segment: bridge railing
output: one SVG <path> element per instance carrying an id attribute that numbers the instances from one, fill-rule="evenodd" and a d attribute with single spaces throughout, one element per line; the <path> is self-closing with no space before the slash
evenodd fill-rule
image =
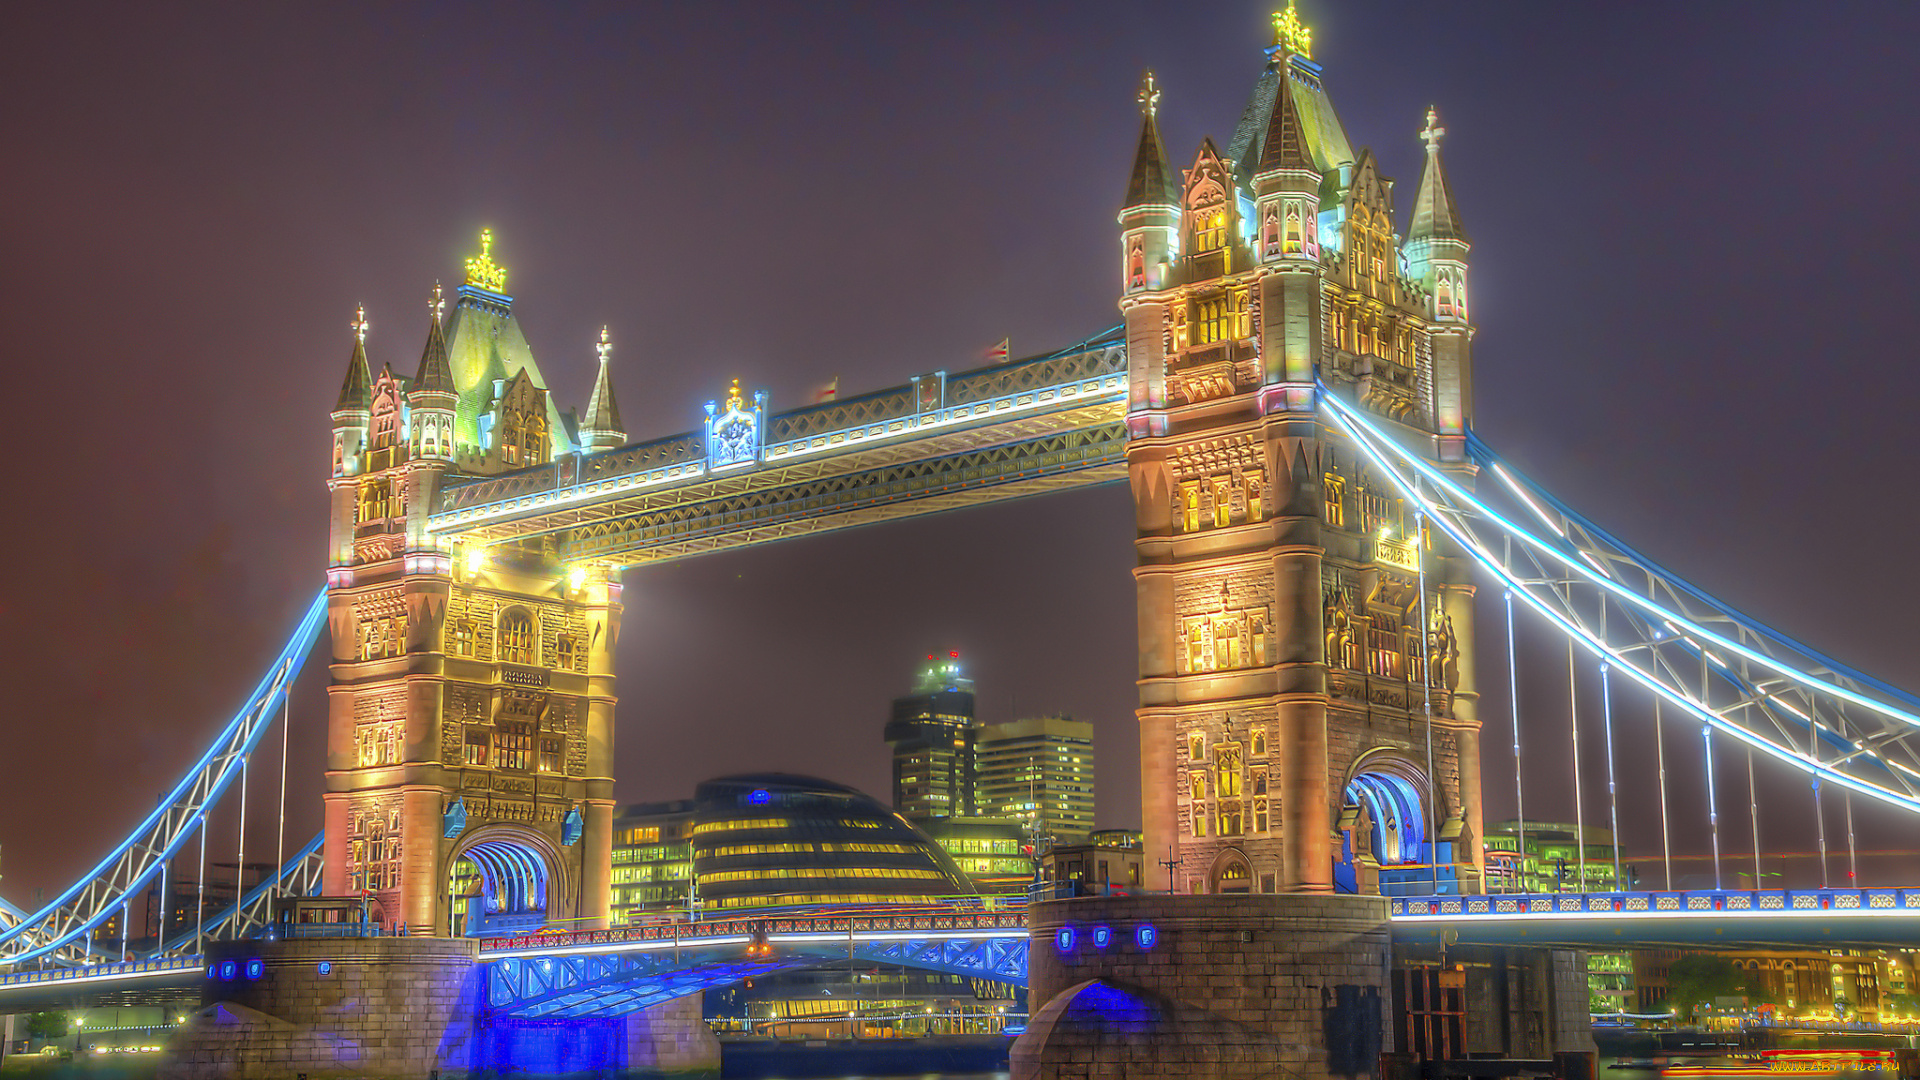
<path id="1" fill-rule="evenodd" d="M 198 955 L 103 964 L 69 968 L 53 968 L 0 975 L 0 990 L 16 987 L 71 983 L 79 984 L 128 980 L 140 977 L 199 970 L 204 962 Z"/>
<path id="2" fill-rule="evenodd" d="M 1574 917 L 1598 915 L 1619 915 L 1627 917 L 1664 917 L 1668 916 L 1805 917 L 1890 914 L 1903 911 L 1920 913 L 1920 889 L 1869 888 L 1861 889 L 1771 890 L 1718 890 L 1438 896 L 1393 898 L 1390 910 L 1394 919 L 1532 916 Z"/>
<path id="3" fill-rule="evenodd" d="M 597 930 L 537 934 L 488 940 L 481 948 L 481 955 L 571 950 L 639 944 L 694 946 L 763 934 L 824 933 L 838 934 L 884 932 L 918 933 L 922 932 L 1023 931 L 1026 923 L 1023 907 L 1012 905 L 1001 909 L 907 906 L 798 913 L 758 914 L 698 922 L 676 921 Z"/>

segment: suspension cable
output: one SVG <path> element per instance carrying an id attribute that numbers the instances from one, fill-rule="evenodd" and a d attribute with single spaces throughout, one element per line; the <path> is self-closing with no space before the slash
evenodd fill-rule
<path id="1" fill-rule="evenodd" d="M 1701 731 L 1705 750 L 1704 765 L 1707 789 L 1710 830 L 1714 867 L 1715 891 L 1722 889 L 1721 865 L 1716 796 L 1714 778 L 1711 725 L 1703 725 Z"/>
<path id="2" fill-rule="evenodd" d="M 1827 856 L 1827 846 L 1824 825 L 1824 815 L 1819 780 L 1816 774 L 1812 782 L 1812 789 L 1815 811 L 1822 884 L 1822 889 L 1830 887 Z"/>
<path id="3" fill-rule="evenodd" d="M 1434 650 L 1431 645 L 1427 603 L 1425 557 L 1423 543 L 1425 526 L 1423 513 L 1415 513 L 1414 552 L 1418 568 L 1421 664 L 1427 764 L 1427 856 L 1434 893 L 1438 895 L 1438 848 L 1437 807 L 1440 784 L 1434 768 L 1433 719 L 1431 704 L 1432 671 L 1431 663 Z"/>
<path id="4" fill-rule="evenodd" d="M 284 879 L 276 872 L 285 866 L 284 852 L 286 819 L 286 798 L 288 767 L 288 751 L 290 735 L 290 712 L 291 688 L 283 699 L 282 730 L 283 734 L 279 800 L 279 816 L 275 863 L 276 871 L 274 891 L 276 897 L 284 895 Z"/>
<path id="5" fill-rule="evenodd" d="M 1613 859 L 1614 889 L 1619 890 L 1625 887 L 1622 879 L 1616 779 L 1615 775 L 1613 733 L 1611 719 L 1609 665 L 1603 662 L 1599 667 L 1602 690 L 1603 718 L 1606 751 L 1611 835 Z"/>
<path id="6" fill-rule="evenodd" d="M 1860 884 L 1857 874 L 1857 850 L 1853 822 L 1850 793 L 1843 790 L 1843 801 L 1845 809 L 1849 854 L 1849 888 L 1859 888 Z"/>
<path id="7" fill-rule="evenodd" d="M 1574 651 L 1573 640 L 1569 636 L 1567 643 L 1571 739 L 1573 755 L 1574 798 L 1576 815 L 1576 829 L 1578 879 L 1577 892 L 1586 893 L 1586 840 L 1580 769 L 1579 738 L 1577 715 L 1577 685 L 1575 679 Z"/>
<path id="8" fill-rule="evenodd" d="M 200 824 L 199 864 L 196 921 L 196 931 L 195 952 L 204 952 L 205 891 L 206 887 L 206 838 L 209 825 L 203 808 Z"/>
<path id="9" fill-rule="evenodd" d="M 1510 716 L 1512 721 L 1516 790 L 1516 827 L 1517 833 L 1514 869 L 1516 881 L 1522 892 L 1526 891 L 1525 871 L 1526 859 L 1526 833 L 1523 800 L 1520 730 L 1517 689 L 1517 663 L 1515 655 L 1512 594 L 1510 589 L 1505 592 L 1507 644 L 1510 687 Z"/>
<path id="10" fill-rule="evenodd" d="M 1757 792 L 1755 780 L 1753 750 L 1748 746 L 1747 753 L 1747 767 L 1749 783 L 1750 823 L 1750 831 L 1752 838 L 1754 861 L 1754 887 L 1757 891 L 1763 887 L 1762 878 L 1761 848 L 1758 830 Z"/>
<path id="11" fill-rule="evenodd" d="M 1661 709 L 1661 697 L 1653 695 L 1653 713 L 1655 733 L 1662 831 L 1663 859 L 1667 891 L 1673 891 L 1672 861 L 1669 824 L 1667 776 L 1664 758 L 1664 745 Z"/>
<path id="12" fill-rule="evenodd" d="M 250 755 L 242 755 L 241 762 L 239 821 L 234 892 L 236 906 L 246 893 L 244 877 L 245 871 L 245 858 L 248 775 Z"/>
<path id="13" fill-rule="evenodd" d="M 166 860 L 161 863 L 159 896 L 160 910 L 157 922 L 157 938 L 155 956 L 164 955 L 166 925 L 169 912 L 169 875 L 171 860 Z"/>

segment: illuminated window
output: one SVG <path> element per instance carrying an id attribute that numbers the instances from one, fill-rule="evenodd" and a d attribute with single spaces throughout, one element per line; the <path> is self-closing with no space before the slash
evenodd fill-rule
<path id="1" fill-rule="evenodd" d="M 1262 477 L 1257 473 L 1250 473 L 1244 479 L 1244 486 L 1246 502 L 1246 520 L 1250 522 L 1261 520 L 1263 508 L 1262 504 L 1263 488 Z"/>
<path id="2" fill-rule="evenodd" d="M 1193 250 L 1196 254 L 1220 249 L 1225 246 L 1225 230 L 1226 216 L 1223 208 L 1195 213 L 1193 220 Z"/>
<path id="3" fill-rule="evenodd" d="M 1190 798 L 1196 801 L 1203 801 L 1206 797 L 1207 782 L 1205 771 L 1195 771 L 1190 774 L 1189 786 L 1190 790 Z"/>
<path id="4" fill-rule="evenodd" d="M 405 615 L 366 618 L 362 623 L 359 655 L 362 660 L 379 659 L 402 655 L 405 650 L 406 624 Z"/>
<path id="5" fill-rule="evenodd" d="M 1243 833 L 1242 822 L 1243 822 L 1241 805 L 1237 802 L 1222 803 L 1219 810 L 1218 836 L 1237 836 Z M 1233 877 L 1233 871 L 1231 867 L 1223 876 L 1223 880 Z M 1246 872 L 1242 868 L 1239 875 L 1244 878 Z"/>
<path id="6" fill-rule="evenodd" d="M 1256 796 L 1264 796 L 1268 794 L 1268 770 L 1263 768 L 1253 770 L 1251 776 L 1252 794 Z"/>
<path id="7" fill-rule="evenodd" d="M 536 644 L 531 617 L 524 610 L 516 609 L 506 613 L 501 619 L 498 638 L 498 657 L 503 662 L 527 665 L 535 664 Z"/>
<path id="8" fill-rule="evenodd" d="M 1191 815 L 1192 833 L 1194 837 L 1205 837 L 1207 833 L 1207 826 L 1208 816 L 1203 806 L 1196 805 Z"/>
<path id="9" fill-rule="evenodd" d="M 1128 262 L 1128 278 L 1129 288 L 1144 288 L 1146 284 L 1144 254 L 1142 241 L 1137 237 L 1130 243 Z"/>
<path id="10" fill-rule="evenodd" d="M 1223 340 L 1226 336 L 1226 318 L 1228 309 L 1224 297 L 1216 297 L 1211 299 L 1200 301 L 1196 306 L 1192 332 L 1195 345 L 1206 345 Z"/>
<path id="11" fill-rule="evenodd" d="M 525 725 L 503 723 L 493 738 L 493 763 L 495 767 L 524 771 L 528 769 L 532 745 L 532 738 Z"/>
<path id="12" fill-rule="evenodd" d="M 1241 667 L 1241 641 L 1236 620 L 1215 618 L 1213 626 L 1214 655 L 1215 667 L 1221 670 L 1233 670 Z"/>
<path id="13" fill-rule="evenodd" d="M 357 510 L 357 521 L 362 524 L 383 521 L 400 515 L 404 512 L 390 479 L 384 476 L 363 480 L 359 488 L 359 500 Z"/>
<path id="14" fill-rule="evenodd" d="M 1344 308 L 1336 305 L 1332 309 L 1330 317 L 1330 347 L 1334 349 L 1345 349 L 1348 338 L 1348 317 Z"/>
<path id="15" fill-rule="evenodd" d="M 470 766 L 484 766 L 488 764 L 489 734 L 485 729 L 469 727 L 465 733 L 463 763 Z"/>
<path id="16" fill-rule="evenodd" d="M 1333 473 L 1326 473 L 1323 478 L 1324 521 L 1330 526 L 1337 528 L 1344 528 L 1344 481 Z"/>
<path id="17" fill-rule="evenodd" d="M 1398 633 L 1392 628 L 1373 628 L 1370 624 L 1367 633 L 1370 643 L 1370 674 L 1391 678 L 1400 678 L 1400 654 Z"/>
<path id="18" fill-rule="evenodd" d="M 1210 631 L 1210 620 L 1205 617 L 1195 617 L 1186 620 L 1187 634 L 1188 664 L 1187 669 L 1188 673 L 1198 673 L 1212 669 L 1210 650 L 1207 647 L 1207 638 Z"/>
<path id="19" fill-rule="evenodd" d="M 562 634 L 557 636 L 556 651 L 556 662 L 559 669 L 571 671 L 575 669 L 581 657 L 578 638 L 571 634 Z"/>
<path id="20" fill-rule="evenodd" d="M 558 737 L 542 736 L 539 741 L 539 771 L 549 773 L 559 773 L 563 771 L 563 740 Z"/>
<path id="21" fill-rule="evenodd" d="M 1196 532 L 1200 526 L 1200 492 L 1198 482 L 1187 482 L 1182 484 L 1182 524 L 1184 532 Z"/>
<path id="22" fill-rule="evenodd" d="M 1264 727 L 1253 727 L 1251 738 L 1251 754 L 1255 757 L 1264 757 L 1268 754 L 1266 732 Z"/>
<path id="23" fill-rule="evenodd" d="M 1189 761 L 1201 761 L 1204 757 L 1204 736 L 1197 731 L 1189 735 Z"/>
<path id="24" fill-rule="evenodd" d="M 1284 250 L 1286 254 L 1298 255 L 1302 252 L 1302 236 L 1300 214 L 1297 206 L 1289 205 L 1286 212 Z"/>
<path id="25" fill-rule="evenodd" d="M 449 622 L 447 634 L 447 652 L 452 655 L 471 657 L 476 655 L 476 637 L 474 623 L 470 620 L 461 619 Z"/>
<path id="26" fill-rule="evenodd" d="M 1212 486 L 1213 522 L 1216 527 L 1224 527 L 1230 524 L 1231 499 L 1228 479 L 1220 478 L 1215 480 Z"/>
<path id="27" fill-rule="evenodd" d="M 1436 284 L 1436 312 L 1442 316 L 1451 316 L 1454 312 L 1454 295 L 1451 281 L 1449 275 L 1443 273 L 1438 276 Z"/>
<path id="28" fill-rule="evenodd" d="M 1215 792 L 1219 798 L 1238 798 L 1241 793 L 1242 778 L 1241 769 L 1242 764 L 1241 745 L 1233 743 L 1224 743 L 1215 747 Z"/>

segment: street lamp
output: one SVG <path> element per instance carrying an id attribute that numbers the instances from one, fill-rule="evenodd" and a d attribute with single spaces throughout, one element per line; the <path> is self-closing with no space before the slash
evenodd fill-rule
<path id="1" fill-rule="evenodd" d="M 76 1014 L 74 1018 L 75 1038 L 74 1057 L 79 1058 L 82 1052 L 81 1048 L 82 1030 L 84 1024 L 84 1015 Z"/>

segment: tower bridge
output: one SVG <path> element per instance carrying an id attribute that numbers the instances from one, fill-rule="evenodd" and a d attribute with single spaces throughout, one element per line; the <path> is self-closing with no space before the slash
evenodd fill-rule
<path id="1" fill-rule="evenodd" d="M 362 311 L 333 420 L 327 585 L 256 692 L 179 784 L 94 871 L 38 910 L 0 915 L 0 997 L 118 981 L 206 978 L 213 984 L 272 927 L 276 901 L 313 894 L 364 902 L 380 943 L 356 945 L 356 963 L 453 973 L 480 963 L 500 1016 L 611 1015 L 660 1009 L 715 982 L 850 954 L 1029 981 L 1048 1033 L 1023 1044 L 1031 1064 L 1149 997 L 1162 1015 L 1257 1032 L 1246 1058 L 1327 1076 L 1345 1053 L 1325 1032 L 1381 1030 L 1389 976 L 1438 980 L 1448 948 L 1545 946 L 1535 967 L 1487 961 L 1501 979 L 1561 980 L 1578 948 L 1632 941 L 1910 944 L 1920 893 L 1902 888 L 1746 892 L 1665 890 L 1550 898 L 1494 895 L 1482 806 L 1484 725 L 1510 726 L 1518 761 L 1520 719 L 1482 715 L 1478 679 L 1504 675 L 1516 701 L 1515 609 L 1601 682 L 1612 796 L 1615 693 L 1651 702 L 1656 753 L 1665 713 L 1705 746 L 1716 877 L 1721 872 L 1714 747 L 1772 756 L 1806 780 L 1818 815 L 1833 793 L 1920 813 L 1920 698 L 1817 652 L 1680 579 L 1530 481 L 1474 433 L 1469 242 L 1442 163 L 1439 115 L 1425 113 L 1423 170 L 1402 235 L 1390 181 L 1341 126 L 1306 29 L 1289 6 L 1226 148 L 1206 138 L 1178 170 L 1159 129 L 1162 89 L 1150 74 L 1139 91 L 1141 132 L 1118 217 L 1120 326 L 1041 356 L 959 372 L 923 371 L 885 390 L 783 410 L 735 382 L 684 432 L 633 441 L 619 417 L 609 333 L 584 417 L 558 408 L 521 330 L 488 232 L 449 305 L 436 285 L 414 374 L 372 366 Z M 772 930 L 751 921 L 650 932 L 608 926 L 617 650 L 624 574 L 653 562 L 1125 479 L 1134 500 L 1142 807 L 1153 872 L 1146 897 L 1038 903 L 1024 924 L 876 927 L 899 912 L 799 915 L 828 923 Z M 205 877 L 206 818 L 261 748 L 323 623 L 332 644 L 323 834 L 229 912 L 130 959 L 101 932 L 151 885 Z M 1473 600 L 1489 584 L 1504 599 L 1503 656 L 1481 662 Z M 1251 965 L 1278 990 L 1255 1001 L 1205 982 L 1212 964 Z M 1551 1032 L 1582 1002 L 1509 1024 Z M 1353 1015 L 1321 1028 L 1322 988 Z M 296 936 L 284 956 L 321 956 Z"/>

